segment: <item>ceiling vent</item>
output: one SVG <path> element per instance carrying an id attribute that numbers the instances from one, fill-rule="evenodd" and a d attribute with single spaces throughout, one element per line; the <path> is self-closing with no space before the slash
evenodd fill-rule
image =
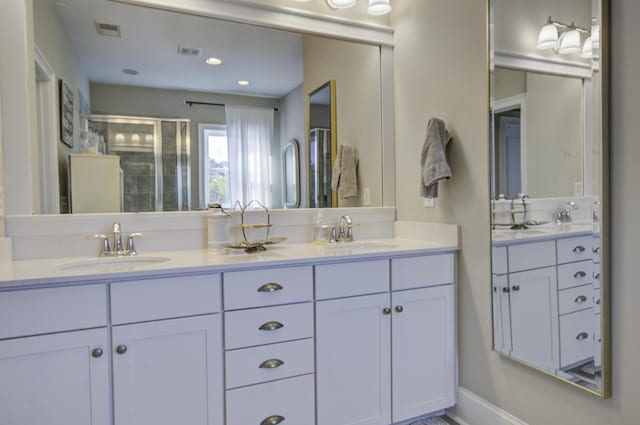
<path id="1" fill-rule="evenodd" d="M 200 56 L 203 49 L 199 48 L 191 47 L 178 46 L 178 54 L 182 55 L 193 56 Z"/>
<path id="2" fill-rule="evenodd" d="M 121 38 L 121 30 L 119 25 L 112 24 L 99 22 L 95 22 L 96 28 L 99 35 L 107 36 L 112 37 L 116 37 Z"/>

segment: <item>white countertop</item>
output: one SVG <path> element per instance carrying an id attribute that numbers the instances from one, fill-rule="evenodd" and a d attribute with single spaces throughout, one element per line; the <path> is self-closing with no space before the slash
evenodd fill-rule
<path id="1" fill-rule="evenodd" d="M 599 236 L 600 232 L 600 224 L 589 221 L 581 221 L 583 222 L 558 223 L 547 223 L 543 225 L 531 226 L 527 229 L 516 230 L 512 230 L 508 228 L 498 228 L 491 231 L 492 244 L 495 246 L 502 246 L 517 243 L 522 243 L 542 241 L 562 237 L 584 236 L 589 235 Z"/>
<path id="2" fill-rule="evenodd" d="M 42 285 L 86 282 L 109 281 L 177 273 L 191 273 L 218 272 L 260 267 L 303 264 L 311 264 L 372 258 L 457 251 L 458 247 L 449 244 L 419 240 L 392 238 L 386 239 L 365 240 L 333 245 L 316 245 L 309 243 L 285 243 L 269 246 L 265 252 L 247 253 L 239 249 L 222 255 L 205 250 L 191 250 L 144 252 L 139 254 L 138 259 L 167 259 L 167 261 L 150 263 L 137 263 L 119 262 L 115 259 L 107 264 L 90 264 L 96 257 L 79 257 L 15 261 L 0 266 L 0 289 Z"/>

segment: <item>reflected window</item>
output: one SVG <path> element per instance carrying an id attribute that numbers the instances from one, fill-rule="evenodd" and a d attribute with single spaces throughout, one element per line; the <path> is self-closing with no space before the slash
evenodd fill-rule
<path id="1" fill-rule="evenodd" d="M 202 138 L 202 152 L 206 153 L 202 157 L 203 180 L 204 194 L 204 204 L 215 203 L 219 203 L 228 208 L 231 208 L 231 200 L 229 180 L 229 154 L 227 133 L 226 126 L 222 125 L 207 125 L 203 127 Z"/>

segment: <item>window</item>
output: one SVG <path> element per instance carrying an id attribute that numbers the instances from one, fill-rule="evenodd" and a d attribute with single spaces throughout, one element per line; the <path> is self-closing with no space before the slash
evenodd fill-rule
<path id="1" fill-rule="evenodd" d="M 231 200 L 229 174 L 229 154 L 226 125 L 200 124 L 199 127 L 200 150 L 201 154 L 200 169 L 200 192 L 201 206 L 205 207 L 210 203 L 220 203 L 224 207 L 231 208 Z"/>

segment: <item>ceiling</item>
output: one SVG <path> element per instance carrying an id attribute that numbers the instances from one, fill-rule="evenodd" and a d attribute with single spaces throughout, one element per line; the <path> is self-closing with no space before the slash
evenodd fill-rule
<path id="1" fill-rule="evenodd" d="M 281 97 L 302 83 L 302 35 L 289 32 L 118 3 L 105 0 L 41 0 L 53 2 L 58 18 L 68 37 L 80 68 L 91 82 L 229 93 Z M 121 37 L 102 36 L 97 33 L 96 22 L 119 25 L 121 30 Z M 178 55 L 179 46 L 202 49 L 199 56 Z M 213 55 L 224 62 L 217 66 L 206 65 L 204 60 Z M 128 75 L 122 72 L 123 68 L 139 71 L 139 75 Z M 252 84 L 242 87 L 237 84 L 237 80 L 249 80 Z"/>

